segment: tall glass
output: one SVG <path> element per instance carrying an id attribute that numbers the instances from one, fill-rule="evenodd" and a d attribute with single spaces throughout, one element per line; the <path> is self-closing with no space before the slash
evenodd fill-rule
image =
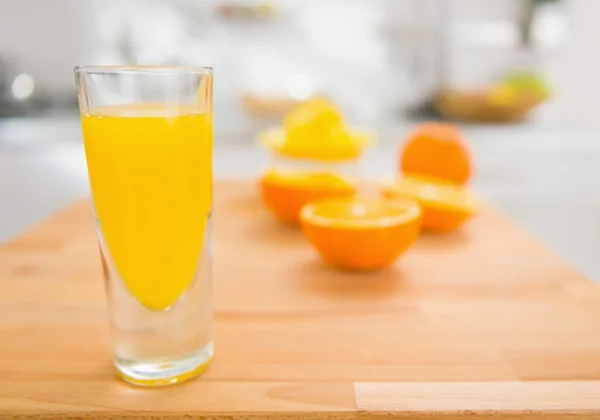
<path id="1" fill-rule="evenodd" d="M 108 309 L 114 344 L 114 363 L 120 376 L 128 382 L 141 385 L 167 385 L 190 379 L 205 370 L 213 354 L 211 327 L 211 245 L 212 169 L 212 69 L 201 67 L 76 67 L 75 71 L 87 163 L 108 301 Z"/>

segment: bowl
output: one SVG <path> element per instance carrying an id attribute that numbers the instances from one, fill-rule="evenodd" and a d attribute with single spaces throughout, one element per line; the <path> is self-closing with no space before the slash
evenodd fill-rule
<path id="1" fill-rule="evenodd" d="M 454 120 L 481 123 L 514 123 L 521 122 L 527 119 L 532 110 L 541 102 L 541 99 L 531 95 L 520 95 L 513 101 L 505 103 L 495 103 L 489 100 L 489 94 L 487 91 L 469 90 L 465 91 L 455 90 L 447 90 L 439 93 L 436 97 L 434 103 L 437 110 L 445 117 Z"/>

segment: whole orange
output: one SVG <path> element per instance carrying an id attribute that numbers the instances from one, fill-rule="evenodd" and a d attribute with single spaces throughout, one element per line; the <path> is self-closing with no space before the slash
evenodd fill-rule
<path id="1" fill-rule="evenodd" d="M 401 150 L 400 155 L 400 169 L 402 173 L 437 177 L 460 184 L 466 184 L 472 174 L 472 168 L 470 152 L 459 129 L 455 125 L 439 123 L 426 123 L 417 127 L 411 134 Z"/>

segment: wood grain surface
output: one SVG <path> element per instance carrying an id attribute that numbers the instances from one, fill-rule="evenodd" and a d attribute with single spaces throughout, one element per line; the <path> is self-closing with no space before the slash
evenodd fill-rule
<path id="1" fill-rule="evenodd" d="M 154 390 L 133 388 L 116 379 L 112 368 L 102 280 L 90 202 L 84 199 L 0 249 L 0 418 L 107 418 L 338 419 L 373 418 L 566 419 L 600 419 L 600 289 L 493 209 L 485 208 L 462 232 L 444 236 L 423 236 L 394 267 L 375 273 L 357 274 L 340 272 L 323 265 L 297 229 L 279 225 L 262 206 L 253 183 L 224 181 L 215 184 L 215 265 L 214 282 L 216 359 L 201 378 L 180 386 Z"/>

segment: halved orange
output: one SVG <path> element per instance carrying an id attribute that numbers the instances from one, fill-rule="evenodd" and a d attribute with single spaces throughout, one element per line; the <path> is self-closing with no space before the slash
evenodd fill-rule
<path id="1" fill-rule="evenodd" d="M 391 264 L 412 245 L 419 235 L 421 212 L 419 205 L 411 199 L 397 200 L 389 200 L 358 198 L 333 198 L 310 203 L 302 208 L 300 216 L 304 235 L 328 264 L 340 268 L 357 271 L 365 271 L 383 268 Z"/>
<path id="2" fill-rule="evenodd" d="M 290 224 L 298 224 L 300 209 L 306 204 L 312 201 L 330 197 L 342 197 L 353 196 L 356 191 L 355 185 L 349 180 L 335 174 L 329 173 L 301 172 L 293 172 L 287 173 L 283 172 L 269 171 L 261 178 L 261 190 L 263 199 L 268 208 L 281 220 Z"/>
<path id="3" fill-rule="evenodd" d="M 384 184 L 383 193 L 386 198 L 408 198 L 416 200 L 422 206 L 422 227 L 424 231 L 441 233 L 454 231 L 463 225 L 476 212 L 477 200 L 464 186 L 436 178 L 417 176 L 405 176 L 390 183 Z"/>

